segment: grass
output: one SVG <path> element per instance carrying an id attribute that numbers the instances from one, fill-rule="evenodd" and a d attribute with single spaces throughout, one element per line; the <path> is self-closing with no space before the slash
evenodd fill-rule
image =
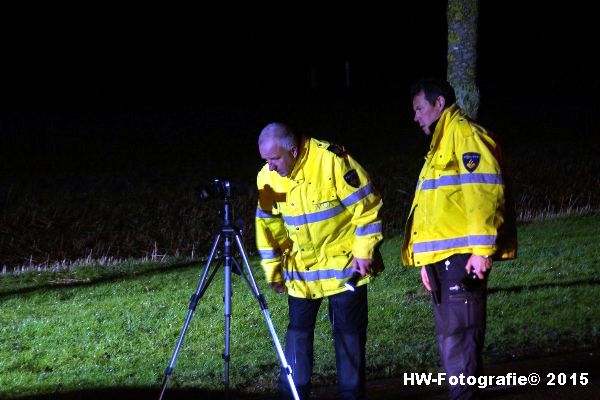
<path id="1" fill-rule="evenodd" d="M 84 266 L 55 273 L 30 272 L 0 277 L 0 396 L 8 398 L 115 387 L 152 388 L 158 390 L 188 309 L 190 295 L 195 291 L 202 265 L 179 260 L 166 260 L 160 264 L 126 265 L 120 268 Z M 597 305 L 600 250 L 600 213 L 523 224 L 519 227 L 520 253 L 517 260 L 496 265 L 490 281 L 489 316 L 485 355 L 488 362 L 596 348 L 600 345 L 600 311 Z M 429 297 L 421 286 L 418 270 L 402 268 L 399 260 L 400 236 L 387 239 L 382 247 L 387 269 L 369 288 L 370 316 L 367 350 L 368 379 L 398 376 L 403 371 L 436 370 L 438 366 Z M 241 392 L 273 391 L 278 369 L 278 361 L 258 304 L 240 278 L 234 275 L 232 292 L 231 361 L 231 385 Z M 198 305 L 172 376 L 170 389 L 185 388 L 221 389 L 223 369 L 223 280 L 219 272 Z M 324 306 L 320 313 L 315 341 L 315 383 L 333 384 L 335 365 L 332 340 L 326 310 Z M 283 342 L 287 310 L 286 298 L 267 290 L 261 271 L 254 260 L 254 275 L 267 300 L 276 330 Z"/>
<path id="2" fill-rule="evenodd" d="M 220 199 L 199 204 L 194 189 L 211 177 L 232 177 L 251 188 L 261 162 L 255 149 L 257 133 L 267 121 L 284 119 L 315 136 L 345 145 L 368 170 L 383 196 L 386 272 L 369 287 L 370 315 L 368 350 L 368 379 L 397 376 L 400 372 L 438 369 L 429 297 L 420 284 L 418 271 L 401 268 L 399 258 L 400 236 L 428 140 L 413 125 L 405 103 L 361 103 L 260 106 L 243 111 L 230 109 L 164 113 L 31 113 L 15 122 L 7 118 L 7 157 L 0 175 L 0 396 L 8 398 L 122 387 L 158 389 L 188 309 L 189 298 L 196 287 L 203 261 L 198 256 L 206 254 L 216 228 L 222 224 Z M 490 290 L 486 361 L 491 362 L 598 347 L 599 312 L 594 300 L 598 298 L 600 202 L 597 122 L 589 118 L 584 130 L 536 122 L 528 126 L 519 121 L 498 119 L 490 127 L 501 136 L 513 172 L 520 237 L 520 258 L 494 267 Z M 243 392 L 273 391 L 279 365 L 258 305 L 241 280 L 233 276 L 231 385 Z M 222 389 L 223 358 L 223 281 L 219 273 L 198 306 L 173 374 L 170 388 Z M 334 381 L 333 345 L 325 306 L 317 322 L 315 383 L 329 384 Z M 257 195 L 251 191 L 234 197 L 237 224 L 244 229 L 249 252 L 254 254 L 253 221 Z M 253 259 L 255 276 L 267 299 L 277 332 L 283 342 L 287 310 L 286 299 L 267 290 L 259 267 Z M 530 129 L 543 131 L 545 140 L 527 133 Z"/>

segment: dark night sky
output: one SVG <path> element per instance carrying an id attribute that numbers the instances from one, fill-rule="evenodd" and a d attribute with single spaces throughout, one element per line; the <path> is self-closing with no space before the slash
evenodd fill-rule
<path id="1" fill-rule="evenodd" d="M 427 19 L 444 24 L 444 3 L 438 2 L 437 7 L 407 6 L 397 12 L 378 8 L 348 7 L 338 10 L 313 9 L 261 10 L 215 9 L 154 11 L 146 15 L 143 11 L 122 14 L 113 10 L 92 11 L 54 18 L 40 15 L 15 28 L 7 42 L 11 61 L 3 80 L 2 103 L 85 104 L 147 103 L 165 105 L 184 103 L 256 101 L 305 96 L 311 89 L 311 65 L 316 72 L 318 85 L 325 91 L 334 92 L 344 86 L 344 62 L 350 61 L 353 85 L 359 91 L 380 94 L 399 85 L 407 71 L 412 75 L 425 66 L 432 72 L 443 71 L 445 36 L 421 32 L 418 39 L 414 36 L 415 27 L 406 21 Z"/>
<path id="2" fill-rule="evenodd" d="M 4 69 L 0 83 L 2 105 L 19 105 L 152 104 L 164 106 L 210 102 L 234 103 L 297 98 L 311 93 L 311 67 L 315 70 L 320 91 L 336 94 L 344 88 L 344 62 L 350 61 L 352 87 L 356 92 L 377 96 L 404 96 L 407 84 L 418 76 L 444 73 L 446 44 L 445 1 L 429 0 L 383 7 L 372 5 L 346 6 L 335 10 L 316 7 L 250 8 L 240 9 L 233 5 L 202 9 L 74 9 L 61 11 L 53 9 L 18 15 L 2 37 Z M 598 44 L 598 32 L 588 9 L 524 6 L 521 1 L 481 1 L 480 36 L 480 86 L 492 92 L 517 88 L 520 81 L 543 90 L 587 87 L 596 72 L 590 56 Z"/>
<path id="3" fill-rule="evenodd" d="M 34 158 L 50 149 L 90 153 L 85 144 L 96 145 L 106 139 L 81 138 L 82 132 L 113 131 L 121 135 L 132 130 L 132 113 L 195 111 L 219 107 L 220 116 L 207 116 L 200 124 L 208 133 L 257 133 L 257 129 L 270 119 L 269 110 L 285 119 L 287 111 L 314 104 L 343 103 L 381 104 L 394 103 L 405 121 L 410 124 L 408 85 L 419 76 L 446 74 L 446 0 L 430 0 L 381 6 L 369 3 L 332 9 L 321 5 L 294 5 L 276 8 L 252 5 L 202 6 L 188 9 L 172 7 L 127 9 L 105 5 L 61 10 L 47 7 L 13 15 L 7 13 L 0 38 L 3 58 L 0 79 L 0 130 L 5 154 L 13 146 Z M 481 115 L 494 126 L 494 120 L 533 124 L 540 118 L 563 118 L 557 124 L 597 115 L 598 69 L 592 59 L 599 43 L 599 29 L 590 10 L 580 5 L 550 7 L 540 2 L 481 0 L 479 36 L 479 84 L 481 91 Z M 350 62 L 351 91 L 345 89 L 345 61 Z M 146 121 L 134 127 L 141 132 L 156 124 Z M 231 114 L 246 109 L 248 120 L 238 112 L 234 126 Z M 194 122 L 186 122 L 185 132 L 194 134 Z M 89 117 L 102 112 L 102 118 Z M 123 143 L 112 141 L 116 148 Z M 317 78 L 311 81 L 311 70 Z M 171 123 L 161 121 L 163 128 Z"/>

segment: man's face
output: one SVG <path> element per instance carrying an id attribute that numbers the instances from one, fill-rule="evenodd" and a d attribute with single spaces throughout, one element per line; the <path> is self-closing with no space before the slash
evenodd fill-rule
<path id="1" fill-rule="evenodd" d="M 429 103 L 425 97 L 425 93 L 421 90 L 413 99 L 413 109 L 415 113 L 414 121 L 418 123 L 421 128 L 426 135 L 430 135 L 432 133 L 430 129 L 431 125 L 441 117 L 445 101 L 443 97 L 439 96 L 435 101 L 434 104 Z"/>
<path id="2" fill-rule="evenodd" d="M 285 177 L 290 174 L 294 166 L 298 152 L 297 148 L 292 148 L 291 150 L 287 150 L 279 144 L 277 140 L 271 140 L 267 140 L 259 145 L 259 150 L 261 157 L 269 164 L 269 170 L 277 172 L 280 176 Z"/>

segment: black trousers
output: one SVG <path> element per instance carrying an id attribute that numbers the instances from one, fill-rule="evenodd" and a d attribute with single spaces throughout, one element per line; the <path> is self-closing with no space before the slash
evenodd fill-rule
<path id="1" fill-rule="evenodd" d="M 429 280 L 435 279 L 432 289 L 437 286 L 437 292 L 432 298 L 436 332 L 439 352 L 448 382 L 452 376 L 458 377 L 463 374 L 465 383 L 468 376 L 480 376 L 482 367 L 482 350 L 484 342 L 486 323 L 487 273 L 484 280 L 477 279 L 474 274 L 468 275 L 465 269 L 466 264 L 471 254 L 456 254 L 445 260 L 427 266 Z M 449 390 L 451 399 L 473 399 L 478 397 L 479 390 L 476 385 L 471 386 L 466 385 L 450 385 Z"/>
<path id="2" fill-rule="evenodd" d="M 367 335 L 368 316 L 367 285 L 363 285 L 353 292 L 347 291 L 328 297 L 328 313 L 332 328 L 335 349 L 339 399 L 357 400 L 365 398 L 365 351 Z M 292 374 L 300 399 L 306 399 L 310 398 L 311 380 L 313 365 L 313 349 L 314 333 L 318 312 L 323 299 L 304 299 L 288 296 L 289 314 L 289 323 L 286 337 L 285 356 L 292 370 Z M 280 395 L 284 399 L 292 399 L 285 372 L 281 371 L 279 382 Z"/>

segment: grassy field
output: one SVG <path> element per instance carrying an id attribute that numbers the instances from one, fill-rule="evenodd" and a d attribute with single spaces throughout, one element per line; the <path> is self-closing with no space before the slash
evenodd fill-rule
<path id="1" fill-rule="evenodd" d="M 185 260 L 167 259 L 163 263 L 126 264 L 64 268 L 57 272 L 33 272 L 3 275 L 0 279 L 0 395 L 5 398 L 119 387 L 158 389 L 188 309 L 189 298 L 196 288 L 202 266 Z M 489 319 L 485 355 L 487 363 L 506 360 L 596 348 L 600 345 L 600 310 L 597 305 L 600 270 L 600 213 L 521 224 L 519 228 L 520 254 L 517 260 L 496 265 L 490 280 Z M 420 284 L 418 271 L 401 267 L 399 260 L 400 236 L 387 239 L 382 247 L 387 269 L 369 288 L 369 337 L 367 347 L 368 379 L 398 376 L 401 372 L 436 370 L 438 366 L 429 297 Z M 278 371 L 278 361 L 258 304 L 239 277 L 233 277 L 231 344 L 231 383 L 234 389 L 244 392 L 273 391 Z M 223 280 L 219 272 L 200 302 L 191 324 L 172 377 L 170 388 L 188 388 L 221 389 L 223 368 Z M 333 384 L 335 365 L 331 335 L 326 310 L 323 306 L 318 322 L 316 342 L 315 383 Z M 276 330 L 283 341 L 287 305 L 284 297 L 267 290 L 260 269 L 254 260 L 254 274 L 266 297 Z"/>

